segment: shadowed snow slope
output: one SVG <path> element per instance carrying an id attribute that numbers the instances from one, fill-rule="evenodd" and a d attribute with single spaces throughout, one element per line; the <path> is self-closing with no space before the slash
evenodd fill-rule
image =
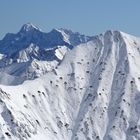
<path id="1" fill-rule="evenodd" d="M 0 139 L 3 140 L 75 140 L 140 140 L 140 62 L 139 64 L 140 56 L 140 39 L 118 31 L 109 31 L 94 37 L 90 40 L 75 47 L 71 50 L 69 50 L 59 65 L 49 72 L 39 78 L 30 81 L 26 81 L 22 84 L 17 86 L 7 86 L 1 85 L 0 96 Z"/>

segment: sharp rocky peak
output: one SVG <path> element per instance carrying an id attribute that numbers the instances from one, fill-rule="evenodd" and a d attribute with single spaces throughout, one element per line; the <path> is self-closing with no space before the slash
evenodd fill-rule
<path id="1" fill-rule="evenodd" d="M 21 32 L 27 32 L 36 30 L 37 31 L 41 31 L 41 29 L 31 23 L 27 23 L 23 25 L 20 31 Z"/>

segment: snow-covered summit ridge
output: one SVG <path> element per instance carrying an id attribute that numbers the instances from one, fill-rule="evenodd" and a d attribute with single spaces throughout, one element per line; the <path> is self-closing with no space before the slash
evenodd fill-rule
<path id="1" fill-rule="evenodd" d="M 27 23 L 25 24 L 24 24 L 20 30 L 20 32 L 27 32 L 35 30 L 42 31 L 41 29 L 31 23 Z"/>

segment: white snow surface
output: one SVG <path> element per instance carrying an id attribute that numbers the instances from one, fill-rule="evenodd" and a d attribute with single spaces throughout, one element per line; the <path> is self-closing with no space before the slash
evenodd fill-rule
<path id="1" fill-rule="evenodd" d="M 48 72 L 33 80 L 27 80 L 23 83 L 15 86 L 0 85 L 0 140 L 140 140 L 140 62 L 139 64 L 140 56 L 140 38 L 135 37 L 119 31 L 108 31 L 93 38 L 89 41 L 81 44 L 68 51 L 62 59 L 61 55 L 65 48 L 62 52 L 58 49 L 56 53 L 62 60 L 60 64 L 54 67 L 52 71 Z M 43 68 L 46 62 L 41 63 L 37 61 L 38 65 L 38 68 L 42 67 Z"/>

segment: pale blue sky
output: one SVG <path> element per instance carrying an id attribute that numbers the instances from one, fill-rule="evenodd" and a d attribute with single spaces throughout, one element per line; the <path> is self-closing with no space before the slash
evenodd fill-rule
<path id="1" fill-rule="evenodd" d="M 76 31 L 80 32 L 87 35 L 93 35 L 101 33 L 109 29 L 121 30 L 125 32 L 133 34 L 140 37 L 140 0 L 1 0 L 0 3 L 0 39 L 8 32 L 17 32 L 21 27 L 24 23 L 31 22 L 36 25 L 42 29 L 46 32 L 50 31 L 53 28 L 67 28 Z"/>

